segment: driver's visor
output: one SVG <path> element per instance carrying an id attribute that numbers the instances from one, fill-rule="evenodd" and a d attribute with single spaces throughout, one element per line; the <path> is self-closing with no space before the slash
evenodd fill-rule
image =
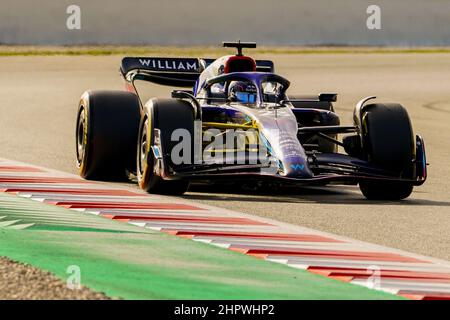
<path id="1" fill-rule="evenodd" d="M 252 93 L 241 92 L 237 92 L 236 95 L 236 97 L 239 102 L 246 103 L 255 103 L 256 101 L 256 95 Z"/>

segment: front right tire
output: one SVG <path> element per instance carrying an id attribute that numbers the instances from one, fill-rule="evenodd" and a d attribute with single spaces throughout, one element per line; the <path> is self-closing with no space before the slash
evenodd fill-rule
<path id="1" fill-rule="evenodd" d="M 389 182 L 360 182 L 359 186 L 362 193 L 367 199 L 372 200 L 390 200 L 392 201 L 405 199 L 405 198 L 409 197 L 413 190 L 413 186 L 407 183 Z"/>

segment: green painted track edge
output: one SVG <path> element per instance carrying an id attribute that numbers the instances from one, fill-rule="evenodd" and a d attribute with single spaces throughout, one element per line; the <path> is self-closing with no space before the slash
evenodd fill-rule
<path id="1" fill-rule="evenodd" d="M 103 218 L 8 195 L 0 197 L 4 202 L 38 209 L 44 212 L 60 213 L 69 217 L 91 220 L 101 228 L 82 228 L 76 227 L 40 225 L 38 218 L 34 227 L 24 230 L 13 230 L 0 228 L 0 256 L 6 256 L 16 261 L 29 264 L 51 272 L 64 281 L 70 276 L 65 272 L 70 265 L 78 265 L 81 269 L 81 283 L 94 290 L 103 292 L 109 296 L 127 299 L 400 299 L 400 297 L 335 280 L 283 265 L 261 260 L 232 251 L 162 233 L 145 230 L 141 228 Z M 0 202 L 1 216 L 7 214 Z"/>

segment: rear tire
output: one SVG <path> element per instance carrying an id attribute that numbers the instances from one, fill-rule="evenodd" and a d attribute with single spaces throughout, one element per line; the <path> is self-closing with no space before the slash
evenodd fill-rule
<path id="1" fill-rule="evenodd" d="M 370 162 L 384 169 L 393 173 L 393 177 L 398 178 L 412 179 L 414 172 L 413 160 L 415 157 L 415 142 L 411 123 L 407 112 L 405 108 L 399 104 L 371 104 L 364 107 L 361 117 L 361 139 L 365 158 Z M 363 181 L 359 185 L 362 192 L 366 198 L 376 200 L 400 200 L 406 198 L 412 193 L 413 187 L 410 183 L 382 181 L 381 182 Z"/>
<path id="2" fill-rule="evenodd" d="M 78 109 L 76 131 L 76 145 L 77 165 L 81 177 L 93 180 L 126 180 L 126 171 L 135 172 L 135 157 L 137 136 L 140 117 L 140 106 L 139 99 L 135 94 L 123 91 L 86 91 L 81 98 Z"/>
<path id="3" fill-rule="evenodd" d="M 152 99 L 145 106 L 145 113 L 140 123 L 137 158 L 137 175 L 139 184 L 142 189 L 150 193 L 170 195 L 180 195 L 186 192 L 189 186 L 189 181 L 185 180 L 166 180 L 167 171 L 169 167 L 176 170 L 177 166 L 172 161 L 170 156 L 173 148 L 179 142 L 171 140 L 172 133 L 177 129 L 186 129 L 192 138 L 194 135 L 194 118 L 192 108 L 188 101 L 173 99 Z M 160 129 L 160 143 L 162 150 L 163 159 L 156 159 L 151 147 L 155 145 L 155 129 Z"/>

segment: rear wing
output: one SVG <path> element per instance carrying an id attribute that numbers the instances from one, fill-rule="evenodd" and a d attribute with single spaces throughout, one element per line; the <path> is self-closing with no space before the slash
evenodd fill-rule
<path id="1" fill-rule="evenodd" d="M 207 66 L 215 61 L 215 59 L 187 58 L 174 58 L 152 57 L 126 57 L 122 59 L 120 70 L 124 78 L 127 82 L 131 83 L 135 80 L 142 80 L 151 82 L 162 85 L 178 87 L 193 87 L 201 73 Z M 274 65 L 272 61 L 266 60 L 256 60 L 256 71 L 267 72 L 274 72 Z"/>

